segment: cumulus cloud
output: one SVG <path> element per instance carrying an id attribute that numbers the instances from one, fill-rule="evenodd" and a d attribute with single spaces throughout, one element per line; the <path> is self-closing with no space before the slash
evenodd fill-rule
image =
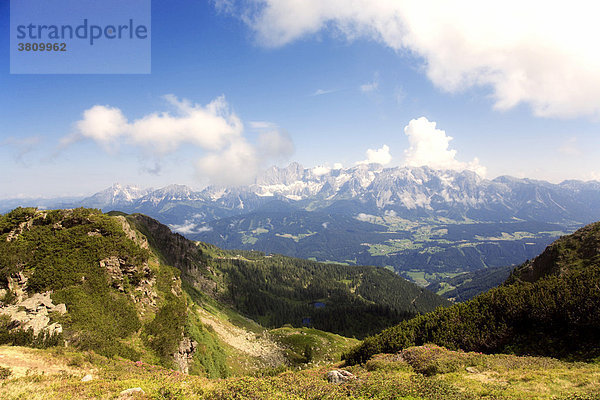
<path id="1" fill-rule="evenodd" d="M 404 128 L 404 133 L 408 136 L 409 148 L 404 152 L 405 162 L 405 166 L 428 166 L 435 169 L 466 170 L 471 170 L 477 173 L 481 176 L 485 176 L 486 172 L 486 168 L 479 164 L 479 160 L 475 158 L 470 162 L 462 162 L 456 159 L 457 151 L 449 148 L 450 142 L 453 138 L 447 135 L 445 131 L 436 128 L 436 122 L 430 121 L 424 117 L 411 120 L 408 125 Z"/>
<path id="2" fill-rule="evenodd" d="M 258 152 L 260 157 L 271 160 L 284 160 L 289 158 L 295 151 L 295 147 L 291 138 L 287 132 L 279 130 L 271 130 L 260 134 L 258 138 Z"/>
<path id="3" fill-rule="evenodd" d="M 205 106 L 193 104 L 186 100 L 178 100 L 174 95 L 166 95 L 165 100 L 176 109 L 174 114 L 168 112 L 152 113 L 130 122 L 118 108 L 100 105 L 96 105 L 84 111 L 82 120 L 75 123 L 76 134 L 80 137 L 92 139 L 106 148 L 111 148 L 122 143 L 137 145 L 144 147 L 154 153 L 163 154 L 172 152 L 184 144 L 192 144 L 210 150 L 220 150 L 232 141 L 241 137 L 243 129 L 243 123 L 230 109 L 223 95 Z"/>
<path id="4" fill-rule="evenodd" d="M 197 163 L 197 167 L 199 178 L 207 177 L 210 182 L 217 184 L 230 185 L 242 185 L 252 182 L 259 170 L 259 160 L 256 149 L 244 140 L 241 140 L 230 144 L 224 151 L 210 153 L 199 159 Z"/>
<path id="5" fill-rule="evenodd" d="M 105 105 L 96 105 L 83 112 L 83 118 L 74 124 L 75 133 L 62 139 L 63 146 L 82 139 L 91 139 L 108 151 L 113 151 L 124 145 L 138 147 L 143 149 L 158 159 L 162 156 L 176 151 L 183 146 L 195 146 L 206 154 L 195 163 L 200 178 L 208 178 L 211 183 L 224 184 L 237 184 L 250 183 L 262 165 L 270 161 L 288 157 L 294 152 L 294 146 L 288 134 L 277 130 L 275 124 L 260 122 L 250 124 L 255 128 L 272 129 L 259 135 L 256 145 L 251 144 L 244 135 L 244 128 L 241 119 L 231 110 L 223 95 L 217 98 L 205 106 L 194 104 L 187 100 L 181 100 L 172 95 L 166 95 L 165 99 L 173 109 L 173 112 L 152 113 L 130 121 L 120 109 Z M 160 173 L 160 167 L 147 170 L 152 173 Z"/>
<path id="6" fill-rule="evenodd" d="M 254 30 L 260 43 L 267 46 L 281 46 L 304 36 L 315 34 L 326 29 L 350 40 L 360 37 L 370 38 L 403 54 L 414 55 L 423 62 L 423 68 L 433 83 L 443 90 L 454 92 L 477 86 L 489 88 L 498 109 L 509 109 L 521 103 L 529 104 L 535 115 L 549 117 L 600 116 L 600 54 L 597 50 L 597 39 L 600 35 L 600 26 L 597 22 L 600 6 L 595 2 L 587 0 L 574 0 L 568 3 L 536 0 L 527 1 L 511 0 L 493 2 L 473 0 L 450 1 L 442 0 L 327 0 L 216 0 L 217 7 L 224 11 L 237 14 Z"/>
<path id="7" fill-rule="evenodd" d="M 377 149 L 368 149 L 366 152 L 367 159 L 362 161 L 358 162 L 358 164 L 370 164 L 374 163 L 384 165 L 386 165 L 390 163 L 392 159 L 389 146 L 384 144 L 381 148 Z"/>

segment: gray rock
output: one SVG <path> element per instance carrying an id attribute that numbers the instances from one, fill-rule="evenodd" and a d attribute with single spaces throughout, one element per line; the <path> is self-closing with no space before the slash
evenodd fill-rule
<path id="1" fill-rule="evenodd" d="M 32 328 L 33 330 L 34 335 L 38 335 L 45 328 L 46 328 L 50 320 L 46 315 L 38 314 L 36 314 L 31 320 L 24 325 L 24 329 L 27 330 L 28 328 Z"/>
<path id="2" fill-rule="evenodd" d="M 66 305 L 63 303 L 62 303 L 55 306 L 54 311 L 55 311 L 61 314 L 65 314 L 67 311 Z"/>
<path id="3" fill-rule="evenodd" d="M 54 306 L 50 297 L 50 291 L 45 293 L 36 293 L 30 297 L 20 302 L 18 306 L 24 307 L 28 311 L 39 311 L 43 309 L 53 309 Z"/>
<path id="4" fill-rule="evenodd" d="M 81 380 L 81 382 L 86 382 L 91 381 L 93 380 L 93 376 L 90 374 L 88 374 L 84 376 Z"/>
<path id="5" fill-rule="evenodd" d="M 120 392 L 120 398 L 125 399 L 123 398 L 127 398 L 145 394 L 144 390 L 140 387 L 135 387 L 137 388 L 131 388 L 124 390 Z"/>
<path id="6" fill-rule="evenodd" d="M 37 293 L 27 298 L 22 299 L 14 305 L 0 307 L 0 314 L 4 314 L 10 316 L 14 328 L 20 328 L 26 330 L 31 328 L 35 336 L 43 332 L 50 334 L 62 333 L 62 326 L 57 323 L 50 324 L 49 312 L 57 311 L 62 314 L 66 313 L 66 307 L 63 303 L 56 307 L 53 303 L 50 296 L 51 292 Z"/>
<path id="7" fill-rule="evenodd" d="M 62 326 L 58 323 L 54 323 L 46 327 L 46 330 L 49 335 L 59 334 L 63 332 L 63 330 Z"/>
<path id="8" fill-rule="evenodd" d="M 338 384 L 354 379 L 356 379 L 356 376 L 349 372 L 344 370 L 338 369 L 340 370 L 337 370 L 329 371 L 326 375 L 327 380 L 331 383 Z"/>
<path id="9" fill-rule="evenodd" d="M 187 374 L 189 371 L 189 367 L 197 346 L 196 342 L 186 337 L 184 337 L 179 344 L 178 351 L 174 355 L 174 361 L 177 366 L 179 371 Z"/>

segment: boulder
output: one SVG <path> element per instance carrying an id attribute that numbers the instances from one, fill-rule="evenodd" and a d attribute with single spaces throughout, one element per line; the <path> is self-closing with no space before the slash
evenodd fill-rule
<path id="1" fill-rule="evenodd" d="M 63 303 L 62 303 L 55 306 L 54 310 L 62 315 L 63 315 L 67 312 L 66 305 Z"/>
<path id="2" fill-rule="evenodd" d="M 326 375 L 327 380 L 331 383 L 338 384 L 354 379 L 356 379 L 356 376 L 349 372 L 344 370 L 339 369 L 337 370 L 333 370 L 328 372 Z"/>
<path id="3" fill-rule="evenodd" d="M 36 314 L 28 322 L 24 324 L 23 328 L 26 330 L 32 327 L 34 335 L 37 335 L 43 331 L 47 327 L 50 320 L 46 315 Z"/>
<path id="4" fill-rule="evenodd" d="M 136 388 L 131 388 L 121 391 L 119 395 L 119 399 L 123 399 L 132 398 L 143 395 L 145 394 L 144 390 L 140 387 L 134 387 Z"/>

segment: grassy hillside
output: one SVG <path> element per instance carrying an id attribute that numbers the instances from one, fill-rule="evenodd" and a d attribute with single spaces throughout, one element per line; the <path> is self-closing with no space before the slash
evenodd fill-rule
<path id="1" fill-rule="evenodd" d="M 222 347 L 217 337 L 203 326 L 189 309 L 189 301 L 182 290 L 178 270 L 162 262 L 140 233 L 132 229 L 123 217 L 106 215 L 97 210 L 83 209 L 44 211 L 20 208 L 0 217 L 0 289 L 3 293 L 0 323 L 0 342 L 43 347 L 64 342 L 81 350 L 92 350 L 99 354 L 112 357 L 116 356 L 214 376 L 223 376 L 227 373 Z M 51 312 L 46 315 L 45 307 L 35 306 L 29 312 L 27 308 L 35 293 L 51 292 L 51 302 L 65 305 L 65 313 Z M 202 351 L 197 351 L 182 365 L 176 361 L 185 337 L 202 345 Z M 37 332 L 25 323 L 29 317 L 43 326 L 46 318 L 49 324 L 59 324 L 63 331 L 54 330 L 50 338 L 45 329 Z M 43 315 L 36 311 L 36 307 L 43 310 Z"/>
<path id="2" fill-rule="evenodd" d="M 213 377 L 221 377 L 291 364 L 304 367 L 310 363 L 334 360 L 358 342 L 312 328 L 324 328 L 354 336 L 362 336 L 444 303 L 440 298 L 381 268 L 329 265 L 261 253 L 224 251 L 210 245 L 188 241 L 152 219 L 139 215 L 128 216 L 121 213 L 104 214 L 97 210 L 85 209 L 43 211 L 20 208 L 0 217 L 0 343 L 44 347 L 65 343 L 72 347 L 110 357 L 120 357 Z M 287 323 L 295 325 L 291 332 L 284 328 L 269 332 L 267 328 L 278 328 Z"/>
<path id="3" fill-rule="evenodd" d="M 574 234 L 558 240 L 536 259 L 518 268 L 505 285 L 491 290 L 469 301 L 430 313 L 399 324 L 365 340 L 360 346 L 345 355 L 349 363 L 363 363 L 374 354 L 395 352 L 410 346 L 433 343 L 450 348 L 489 353 L 507 353 L 549 355 L 568 358 L 589 359 L 600 356 L 600 345 L 597 339 L 600 335 L 600 256 L 600 224 L 596 223 L 581 229 Z"/>
<path id="4" fill-rule="evenodd" d="M 573 271 L 579 271 L 591 268 L 597 268 L 600 264 L 600 221 L 586 226 L 578 230 L 571 235 L 565 236 L 554 242 L 544 250 L 544 252 L 534 259 L 525 263 L 516 269 L 508 280 L 508 283 L 519 282 L 534 282 L 542 278 L 550 276 L 560 276 Z"/>
<path id="5" fill-rule="evenodd" d="M 287 357 L 293 364 L 297 365 L 304 364 L 315 365 L 340 361 L 342 354 L 346 351 L 358 344 L 358 340 L 344 337 L 339 335 L 310 328 L 296 328 L 289 326 L 280 327 L 269 331 L 270 335 L 281 345 L 285 352 Z"/>
<path id="6" fill-rule="evenodd" d="M 600 400 L 600 369 L 597 363 L 566 362 L 550 358 L 481 354 L 489 352 L 512 352 L 589 359 L 600 356 L 597 340 L 600 335 L 600 271 L 597 260 L 599 226 L 595 225 L 555 243 L 552 251 L 516 270 L 509 283 L 469 301 L 407 320 L 349 350 L 359 341 L 300 325 L 296 315 L 318 322 L 320 313 L 333 326 L 341 320 L 357 333 L 362 325 L 424 310 L 430 298 L 440 300 L 383 269 L 323 264 L 254 252 L 234 252 L 187 240 L 145 216 L 105 215 L 94 209 L 43 211 L 19 209 L 0 217 L 0 314 L 0 343 L 50 348 L 45 350 L 0 345 L 0 399 L 125 398 L 122 391 L 138 387 L 142 391 L 132 397 L 144 399 L 413 399 L 505 399 Z M 63 326 L 52 335 L 34 335 L 32 329 L 20 330 L 10 318 L 32 312 L 52 326 Z M 352 366 L 343 367 L 355 376 L 342 384 L 329 383 L 327 376 L 343 352 Z M 286 313 L 293 324 L 267 329 L 246 316 L 265 322 L 285 320 Z M 470 350 L 475 352 L 452 351 L 429 343 Z M 189 375 L 180 372 L 183 357 Z M 59 304 L 65 304 L 66 312 L 61 314 Z M 30 305 L 35 297 L 43 303 Z M 52 347 L 66 341 L 68 346 Z"/>
<path id="7" fill-rule="evenodd" d="M 147 399 L 204 399 L 209 400 L 244 399 L 376 399 L 423 400 L 600 400 L 600 368 L 599 364 L 569 363 L 547 358 L 453 352 L 431 345 L 406 349 L 399 355 L 379 355 L 364 365 L 345 368 L 357 378 L 341 384 L 327 382 L 326 374 L 337 366 L 324 366 L 298 371 L 288 370 L 274 376 L 236 377 L 220 380 L 215 380 L 177 373 L 168 369 L 120 359 L 110 359 L 88 352 L 82 353 L 61 349 L 47 350 L 7 347 L 0 347 L 0 398 L 8 400 L 117 399 L 122 391 L 138 387 L 144 392 L 130 398 Z M 82 376 L 91 375 L 91 381 L 81 382 Z"/>
<path id="8" fill-rule="evenodd" d="M 144 215 L 136 214 L 127 217 L 151 240 L 151 244 L 159 250 L 165 260 L 182 271 L 182 279 L 198 290 L 233 307 L 266 327 L 273 328 L 288 324 L 298 327 L 303 325 L 348 336 L 363 337 L 415 315 L 432 310 L 449 302 L 383 268 L 316 263 L 312 261 L 248 251 L 225 251 L 204 243 L 188 241 L 180 235 L 172 233 L 167 227 Z"/>

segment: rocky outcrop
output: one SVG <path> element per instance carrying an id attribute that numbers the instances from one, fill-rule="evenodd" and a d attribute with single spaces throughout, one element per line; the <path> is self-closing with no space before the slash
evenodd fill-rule
<path id="1" fill-rule="evenodd" d="M 153 247 L 157 249 L 168 264 L 173 266 L 182 271 L 183 276 L 187 277 L 194 285 L 197 289 L 209 295 L 214 298 L 217 298 L 217 283 L 211 277 L 213 273 L 208 266 L 204 256 L 195 242 L 189 240 L 177 233 L 173 233 L 168 227 L 149 217 L 141 214 L 134 214 L 129 217 L 144 231 L 148 232 L 152 242 Z"/>
<path id="2" fill-rule="evenodd" d="M 183 373 L 189 373 L 189 368 L 191 364 L 193 357 L 197 347 L 197 343 L 194 341 L 186 337 L 184 337 L 179 344 L 178 351 L 174 354 L 173 358 L 178 370 Z"/>
<path id="3" fill-rule="evenodd" d="M 27 284 L 28 278 L 23 272 L 16 272 L 7 278 L 7 285 L 8 289 L 0 289 L 0 297 L 4 298 L 5 295 L 9 292 L 14 293 L 16 302 L 22 301 L 27 295 L 25 288 Z"/>
<path id="4" fill-rule="evenodd" d="M 156 279 L 150 267 L 146 264 L 139 267 L 130 263 L 123 259 L 115 256 L 112 256 L 99 261 L 99 266 L 105 270 L 109 277 L 112 287 L 122 292 L 126 292 L 125 283 L 125 279 L 134 286 L 134 291 L 131 295 L 132 300 L 137 303 L 141 303 L 146 306 L 155 307 L 158 296 L 154 286 L 155 286 Z"/>
<path id="5" fill-rule="evenodd" d="M 0 314 L 9 316 L 12 322 L 12 329 L 21 329 L 25 331 L 32 329 L 34 336 L 41 334 L 52 335 L 62 333 L 62 326 L 58 323 L 50 323 L 50 314 L 54 312 L 62 315 L 67 312 L 65 304 L 61 304 L 55 305 L 50 298 L 51 292 L 37 293 L 23 300 L 11 305 L 7 305 L 0 307 Z"/>
<path id="6" fill-rule="evenodd" d="M 6 239 L 7 242 L 10 242 L 18 238 L 19 235 L 26 231 L 30 230 L 33 225 L 34 221 L 34 217 L 30 217 L 25 221 L 20 223 L 17 228 L 16 228 L 9 232 Z M 36 214 L 42 217 L 42 218 L 46 218 L 46 213 L 44 212 L 39 212 Z"/>
<path id="7" fill-rule="evenodd" d="M 126 218 L 122 216 L 116 216 L 116 218 L 122 225 L 123 230 L 127 237 L 144 249 L 149 249 L 148 241 L 146 237 L 140 234 L 133 229 L 132 228 Z"/>

